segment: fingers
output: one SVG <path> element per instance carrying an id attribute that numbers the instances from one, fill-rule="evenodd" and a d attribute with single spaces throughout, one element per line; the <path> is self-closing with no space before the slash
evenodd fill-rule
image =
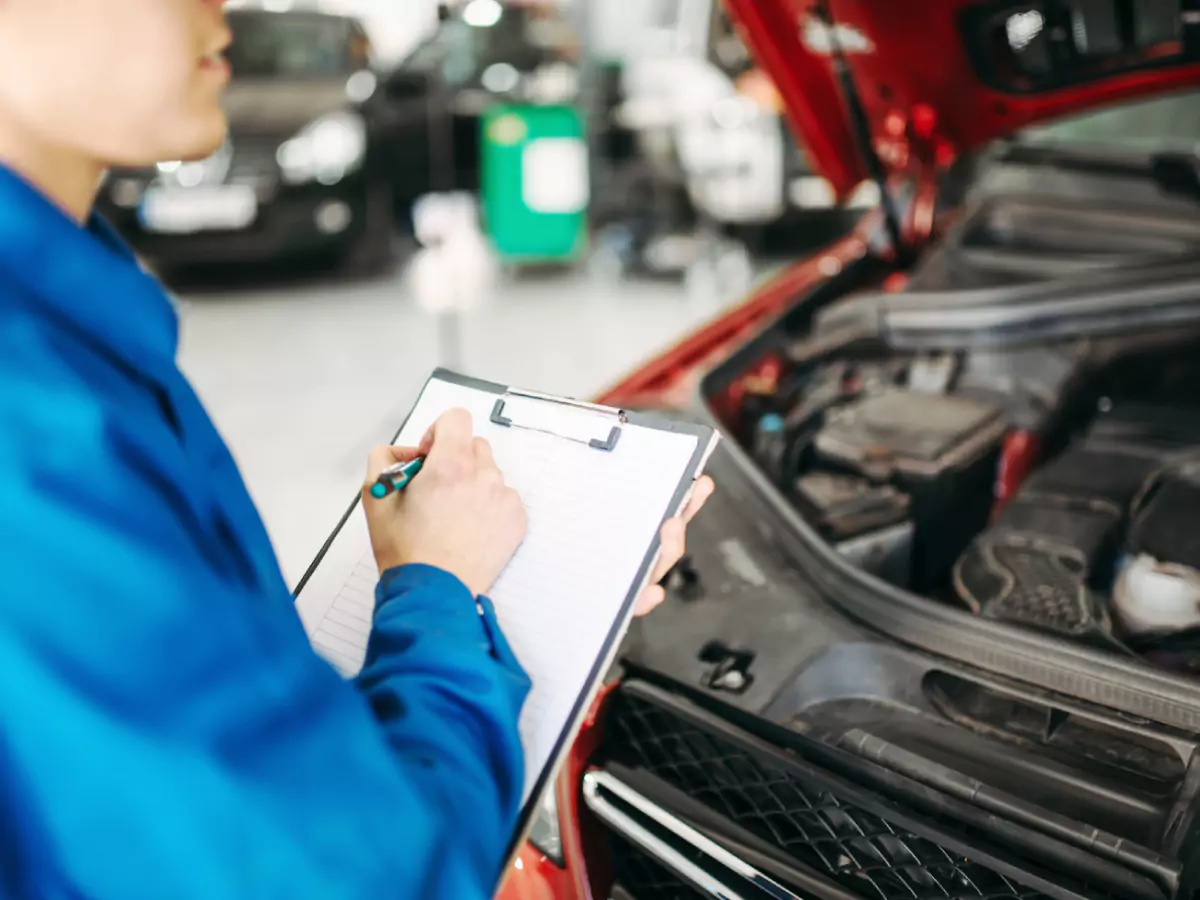
<path id="1" fill-rule="evenodd" d="M 650 585 L 639 597 L 635 604 L 634 611 L 634 616 L 645 616 L 662 603 L 665 599 L 665 591 L 661 586 L 655 585 Z"/>
<path id="2" fill-rule="evenodd" d="M 392 446 L 388 448 L 391 453 L 393 463 L 401 463 L 408 462 L 423 454 L 419 448 Z"/>
<path id="3" fill-rule="evenodd" d="M 715 484 L 711 477 L 703 475 L 695 484 L 691 498 L 687 507 L 681 516 L 685 523 L 690 522 L 705 504 L 715 491 Z"/>
<path id="4" fill-rule="evenodd" d="M 472 454 L 471 444 L 473 431 L 471 415 L 464 409 L 456 408 L 446 412 L 435 422 L 431 429 L 428 453 L 431 457 L 452 454 Z"/>
<path id="5" fill-rule="evenodd" d="M 472 441 L 472 449 L 477 462 L 481 467 L 492 468 L 496 467 L 494 456 L 490 444 L 486 439 L 479 437 L 475 437 Z"/>
<path id="6" fill-rule="evenodd" d="M 413 457 L 400 455 L 408 452 L 407 448 L 399 448 L 385 445 L 374 448 L 370 453 L 368 457 L 366 477 L 364 481 L 364 491 L 369 491 L 382 472 L 397 462 L 402 462 Z"/>
<path id="7" fill-rule="evenodd" d="M 683 557 L 686 551 L 686 520 L 695 515 L 711 495 L 714 488 L 713 482 L 706 476 L 697 483 L 691 502 L 682 517 L 673 518 L 664 523 L 660 538 L 660 553 L 651 577 L 652 584 L 641 594 L 635 605 L 635 615 L 640 616 L 646 615 L 664 601 L 666 594 L 665 589 L 659 584 Z"/>
<path id="8" fill-rule="evenodd" d="M 457 408 L 446 412 L 435 421 L 428 437 L 427 463 L 426 467 L 434 479 L 445 478 L 455 482 L 476 467 L 475 457 L 472 445 L 472 422 L 470 414 L 466 410 Z"/>
<path id="9" fill-rule="evenodd" d="M 423 437 L 419 445 L 418 450 L 419 455 L 423 456 L 427 456 L 432 448 L 433 440 L 433 427 L 429 428 Z"/>
<path id="10" fill-rule="evenodd" d="M 662 528 L 659 557 L 650 580 L 655 584 L 663 579 L 668 573 L 682 558 L 686 549 L 686 531 L 684 523 L 681 519 L 675 518 L 667 521 Z"/>
<path id="11" fill-rule="evenodd" d="M 710 477 L 704 476 L 697 481 L 687 507 L 680 517 L 669 519 L 663 526 L 660 538 L 660 553 L 651 577 L 652 585 L 640 597 L 635 608 L 635 614 L 643 616 L 665 599 L 665 591 L 658 585 L 684 556 L 686 552 L 686 524 L 697 514 L 714 492 L 715 484 Z"/>

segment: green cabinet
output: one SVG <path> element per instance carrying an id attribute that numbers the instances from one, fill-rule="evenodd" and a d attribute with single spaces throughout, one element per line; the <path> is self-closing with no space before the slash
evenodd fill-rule
<path id="1" fill-rule="evenodd" d="M 508 105 L 491 108 L 482 119 L 482 210 L 487 233 L 501 259 L 508 263 L 571 262 L 586 252 L 589 191 L 588 154 L 582 117 L 576 109 L 568 106 L 524 106 Z"/>

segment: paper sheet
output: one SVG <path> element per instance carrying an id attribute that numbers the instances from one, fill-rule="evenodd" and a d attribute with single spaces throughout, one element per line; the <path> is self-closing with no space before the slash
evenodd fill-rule
<path id="1" fill-rule="evenodd" d="M 564 434 L 583 440 L 607 437 L 614 418 L 522 397 L 508 398 L 504 414 L 516 423 L 554 433 L 494 425 L 489 419 L 497 394 L 434 379 L 426 387 L 397 443 L 414 447 L 440 414 L 456 405 L 471 411 L 476 434 L 487 437 L 508 483 L 520 494 L 530 519 L 527 538 L 490 593 L 502 629 L 534 685 L 519 726 L 525 751 L 528 795 L 546 765 L 614 625 L 664 517 L 677 511 L 668 507 L 688 470 L 699 439 L 693 435 L 624 424 L 616 449 L 607 453 L 559 436 Z M 296 602 L 315 648 L 348 676 L 359 670 L 365 653 L 377 577 L 362 510 L 356 508 Z"/>

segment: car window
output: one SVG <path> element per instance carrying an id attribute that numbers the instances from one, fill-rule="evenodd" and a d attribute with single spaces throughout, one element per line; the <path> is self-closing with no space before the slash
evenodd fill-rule
<path id="1" fill-rule="evenodd" d="M 1200 148 L 1200 91 L 1189 92 L 1130 103 L 1051 124 L 1028 129 L 1017 139 L 1025 145 L 1119 154 L 1196 153 Z"/>
<path id="2" fill-rule="evenodd" d="M 330 16 L 290 16 L 282 14 L 242 14 L 229 17 L 235 40 L 227 55 L 235 77 L 281 77 L 344 73 L 352 70 L 350 29 L 346 20 Z"/>

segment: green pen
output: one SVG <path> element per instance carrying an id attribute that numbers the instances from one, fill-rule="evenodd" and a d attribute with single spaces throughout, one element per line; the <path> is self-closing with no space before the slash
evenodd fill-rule
<path id="1" fill-rule="evenodd" d="M 415 475 L 421 470 L 426 457 L 418 457 L 410 461 L 394 465 L 384 470 L 370 489 L 370 495 L 376 499 L 382 499 L 397 491 L 404 489 Z"/>

